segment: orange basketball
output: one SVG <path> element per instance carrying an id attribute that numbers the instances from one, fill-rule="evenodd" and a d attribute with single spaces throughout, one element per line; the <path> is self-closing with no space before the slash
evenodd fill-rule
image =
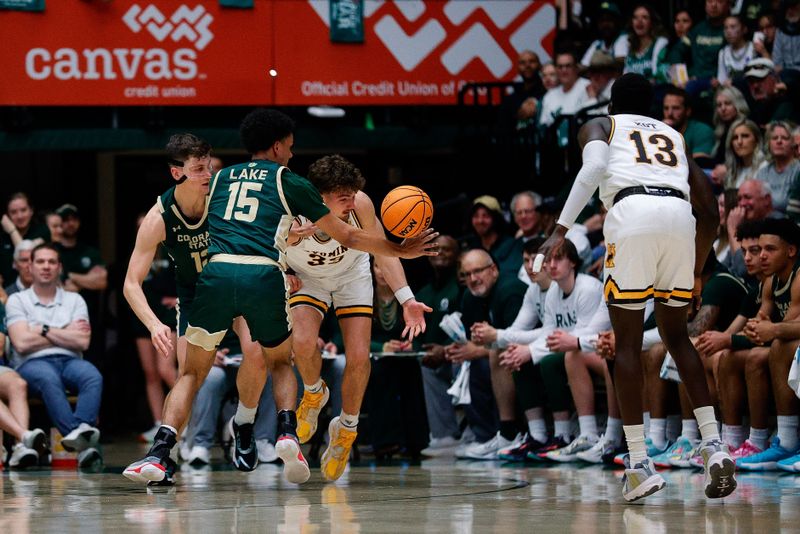
<path id="1" fill-rule="evenodd" d="M 405 238 L 412 237 L 423 231 L 429 227 L 433 216 L 433 206 L 429 196 L 420 188 L 413 186 L 399 186 L 388 193 L 381 204 L 381 219 L 386 229 L 392 234 L 398 237 Z"/>

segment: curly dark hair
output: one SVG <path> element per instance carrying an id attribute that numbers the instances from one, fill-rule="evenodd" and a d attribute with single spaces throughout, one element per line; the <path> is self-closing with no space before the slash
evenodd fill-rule
<path id="1" fill-rule="evenodd" d="M 355 192 L 364 188 L 365 184 L 365 180 L 359 169 L 353 164 L 342 156 L 337 154 L 322 157 L 316 161 L 309 167 L 308 178 L 311 182 L 321 193 L 344 192 Z"/>
<path id="2" fill-rule="evenodd" d="M 180 134 L 175 134 L 170 137 L 165 149 L 170 159 L 174 161 L 186 162 L 191 157 L 201 158 L 209 155 L 211 151 L 211 145 L 206 141 L 190 133 L 184 133 Z"/>
<path id="3" fill-rule="evenodd" d="M 248 153 L 252 154 L 269 149 L 275 142 L 282 141 L 295 132 L 295 122 L 289 116 L 277 110 L 271 109 L 259 108 L 250 112 L 243 120 L 240 127 L 240 136 L 243 144 Z"/>

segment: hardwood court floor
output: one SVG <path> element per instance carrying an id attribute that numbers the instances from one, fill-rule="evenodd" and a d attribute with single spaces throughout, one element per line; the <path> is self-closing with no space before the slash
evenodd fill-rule
<path id="1" fill-rule="evenodd" d="M 624 504 L 620 491 L 620 472 L 593 466 L 563 465 L 534 467 L 506 466 L 492 462 L 467 462 L 444 459 L 429 460 L 413 466 L 399 462 L 377 466 L 365 462 L 350 469 L 337 484 L 324 483 L 315 468 L 309 483 L 298 487 L 284 482 L 279 465 L 263 465 L 251 474 L 239 473 L 220 463 L 200 470 L 183 467 L 175 489 L 150 491 L 121 477 L 123 465 L 140 455 L 143 449 L 129 445 L 106 446 L 106 467 L 102 472 L 50 471 L 1 472 L 0 481 L 0 534 L 126 532 L 198 534 L 225 532 L 338 532 L 453 532 L 458 533 L 565 532 L 584 533 L 627 532 L 657 533 L 688 532 L 800 532 L 800 476 L 771 474 L 738 474 L 738 491 L 723 502 L 706 500 L 702 493 L 702 476 L 686 470 L 667 472 L 668 488 L 640 504 Z"/>

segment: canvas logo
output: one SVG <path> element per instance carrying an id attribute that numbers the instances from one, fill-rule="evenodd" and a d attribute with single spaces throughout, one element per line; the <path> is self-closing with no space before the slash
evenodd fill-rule
<path id="1" fill-rule="evenodd" d="M 537 53 L 543 63 L 551 58 L 543 45 L 543 41 L 552 30 L 556 14 L 553 4 L 528 0 L 450 0 L 444 4 L 419 0 L 366 0 L 364 4 L 364 18 L 379 17 L 373 26 L 376 35 L 405 71 L 411 72 L 432 54 L 437 54 L 442 64 L 451 75 L 457 75 L 474 60 L 479 60 L 495 78 L 502 78 L 512 72 L 517 58 L 509 56 L 501 44 L 509 44 L 517 52 L 530 49 Z M 311 6 L 322 20 L 329 26 L 328 2 L 324 0 L 308 0 Z M 407 33 L 401 25 L 411 23 L 419 28 L 412 34 Z M 475 13 L 482 11 L 491 24 L 476 21 Z M 535 3 L 539 6 L 532 13 L 530 8 Z"/>
<path id="2" fill-rule="evenodd" d="M 184 39 L 194 44 L 196 49 L 203 50 L 214 37 L 209 28 L 214 19 L 201 4 L 192 9 L 183 4 L 167 19 L 164 15 L 155 5 L 149 5 L 143 9 L 135 3 L 129 9 L 123 17 L 123 21 L 132 32 L 138 33 L 144 28 L 161 43 L 168 37 L 177 42 Z"/>
<path id="3" fill-rule="evenodd" d="M 160 47 L 144 48 L 103 47 L 79 49 L 64 47 L 53 50 L 45 48 L 33 48 L 28 51 L 25 58 L 26 75 L 35 80 L 46 80 L 52 78 L 60 80 L 113 80 L 118 79 L 131 80 L 143 78 L 147 81 L 176 80 L 193 80 L 198 77 L 197 61 L 198 51 L 203 49 L 215 38 L 209 27 L 215 18 L 201 5 L 191 8 L 182 4 L 168 19 L 153 3 L 144 8 L 134 3 L 123 16 L 122 21 L 134 34 L 145 30 L 160 43 L 169 39 L 173 42 L 188 41 L 194 48 L 181 47 L 170 51 Z"/>

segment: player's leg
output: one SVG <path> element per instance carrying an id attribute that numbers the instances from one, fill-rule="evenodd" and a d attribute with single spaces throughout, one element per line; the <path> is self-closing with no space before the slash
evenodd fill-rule
<path id="1" fill-rule="evenodd" d="M 795 471 L 794 464 L 800 461 L 800 443 L 798 443 L 798 415 L 800 408 L 800 402 L 794 392 L 788 384 L 788 378 L 795 351 L 799 345 L 800 340 L 776 340 L 772 342 L 769 353 L 769 367 L 777 416 L 777 434 L 770 449 L 784 449 L 780 455 L 775 455 L 778 468 L 790 471 Z M 777 456 L 785 456 L 778 459 Z"/>
<path id="2" fill-rule="evenodd" d="M 656 319 L 663 340 L 675 362 L 684 387 L 692 405 L 702 441 L 698 449 L 704 461 L 706 478 L 705 491 L 707 497 L 716 498 L 727 496 L 735 490 L 736 484 L 734 477 L 735 465 L 719 435 L 717 421 L 705 377 L 705 371 L 699 355 L 690 340 L 687 327 L 688 305 L 669 305 L 669 303 L 657 302 L 655 307 Z"/>
<path id="3" fill-rule="evenodd" d="M 647 350 L 641 352 L 641 359 L 644 376 L 645 392 L 650 417 L 649 426 L 649 442 L 648 455 L 652 458 L 659 456 L 667 450 L 669 444 L 666 434 L 667 417 L 666 402 L 669 391 L 669 384 L 660 377 L 660 371 L 667 352 L 666 348 L 663 343 L 656 343 Z"/>
<path id="4" fill-rule="evenodd" d="M 159 374 L 159 360 L 164 358 L 157 354 L 150 338 L 141 337 L 137 337 L 135 342 L 145 380 L 145 388 L 148 404 L 155 427 L 160 426 L 164 403 L 165 396 L 161 378 Z M 147 442 L 153 436 L 146 436 L 147 432 L 140 435 L 140 439 Z M 174 384 L 174 380 L 170 387 Z"/>
<path id="5" fill-rule="evenodd" d="M 342 380 L 342 412 L 329 423 L 329 444 L 322 457 L 321 466 L 323 476 L 328 480 L 336 480 L 343 474 L 354 442 L 357 435 L 358 418 L 369 378 L 371 366 L 369 354 L 372 321 L 370 317 L 355 315 L 341 315 L 337 309 L 341 331 L 343 335 L 346 363 Z"/>
<path id="6" fill-rule="evenodd" d="M 320 412 L 324 407 L 330 397 L 330 393 L 326 384 L 321 378 L 322 359 L 318 345 L 319 333 L 324 313 L 320 308 L 298 302 L 293 304 L 290 300 L 293 325 L 292 348 L 295 363 L 303 381 L 303 396 L 297 411 L 298 426 L 297 430 L 300 443 L 304 443 L 311 439 L 317 428 L 317 420 Z"/>

